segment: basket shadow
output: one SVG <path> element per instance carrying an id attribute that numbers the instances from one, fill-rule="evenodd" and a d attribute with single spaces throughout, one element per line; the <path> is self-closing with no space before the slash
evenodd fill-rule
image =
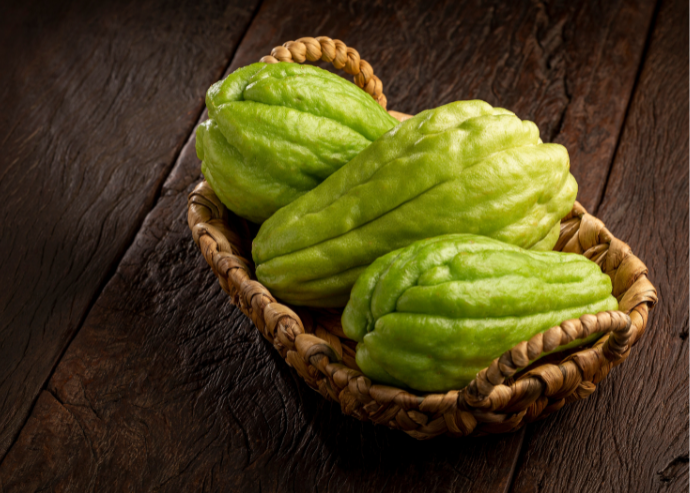
<path id="1" fill-rule="evenodd" d="M 370 422 L 363 422 L 343 413 L 337 403 L 326 399 L 308 386 L 295 370 L 284 368 L 291 373 L 305 428 L 296 431 L 302 435 L 297 441 L 306 442 L 300 452 L 306 456 L 314 455 L 328 458 L 328 464 L 320 465 L 328 471 L 309 472 L 316 475 L 315 483 L 327 482 L 329 491 L 333 484 L 339 484 L 338 491 L 409 491 L 409 484 L 430 484 L 432 491 L 446 488 L 494 491 L 494 487 L 509 477 L 523 439 L 523 431 L 498 435 L 457 438 L 442 436 L 420 441 L 400 431 Z M 278 368 L 285 367 L 285 362 L 266 340 L 271 358 Z"/>

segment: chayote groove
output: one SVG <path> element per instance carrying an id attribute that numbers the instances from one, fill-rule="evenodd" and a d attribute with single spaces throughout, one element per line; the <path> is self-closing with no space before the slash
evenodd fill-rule
<path id="1" fill-rule="evenodd" d="M 558 239 L 560 220 L 573 206 L 578 186 L 569 171 L 569 158 L 565 148 L 557 144 L 542 144 L 535 123 L 520 120 L 512 113 L 480 101 L 462 101 L 425 111 L 399 125 L 381 137 L 314 189 L 280 210 L 263 224 L 255 240 L 252 253 L 257 267 L 257 278 L 277 296 L 290 304 L 318 306 L 345 306 L 355 280 L 376 258 L 421 239 L 452 233 L 470 233 L 488 236 L 522 247 L 550 250 Z"/>
<path id="2" fill-rule="evenodd" d="M 342 318 L 343 330 L 349 338 L 358 341 L 356 360 L 363 372 L 375 381 L 427 391 L 443 391 L 462 388 L 470 382 L 479 371 L 516 344 L 567 320 L 584 314 L 617 309 L 617 301 L 611 294 L 611 280 L 597 265 L 581 255 L 557 252 L 538 252 L 526 250 L 486 237 L 458 234 L 422 240 L 377 259 L 357 280 Z M 561 349 L 580 345 L 585 341 L 574 341 Z M 596 333 L 587 340 L 600 337 Z"/>
<path id="3" fill-rule="evenodd" d="M 196 134 L 196 147 L 204 175 L 216 194 L 227 207 L 238 215 L 259 223 L 265 220 L 278 209 L 315 187 L 336 170 L 349 161 L 381 135 L 399 123 L 379 106 L 373 98 L 358 87 L 342 78 L 316 67 L 287 63 L 268 64 L 257 63 L 240 69 L 212 86 L 205 97 L 210 119 L 198 126 Z"/>

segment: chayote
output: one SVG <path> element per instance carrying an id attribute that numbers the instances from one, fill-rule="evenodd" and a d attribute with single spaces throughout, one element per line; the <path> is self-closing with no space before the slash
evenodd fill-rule
<path id="1" fill-rule="evenodd" d="M 356 360 L 361 370 L 373 380 L 424 391 L 443 391 L 462 388 L 493 360 L 517 344 L 564 321 L 584 314 L 617 309 L 617 300 L 611 295 L 612 283 L 596 264 L 581 255 L 557 252 L 534 252 L 482 236 L 458 234 L 422 240 L 377 259 L 357 280 L 342 318 L 343 330 L 349 338 L 358 341 Z M 585 342 L 580 339 L 558 349 L 573 347 Z M 598 338 L 601 334 L 594 334 L 586 340 Z"/>
<path id="2" fill-rule="evenodd" d="M 525 248 L 551 250 L 558 238 L 561 218 L 571 210 L 577 191 L 577 183 L 569 171 L 569 158 L 565 148 L 557 144 L 542 144 L 535 123 L 520 120 L 512 113 L 480 101 L 462 101 L 425 111 L 399 125 L 384 135 L 314 189 L 280 210 L 262 225 L 253 246 L 257 278 L 278 297 L 292 304 L 318 306 L 345 306 L 355 280 L 376 258 L 421 239 L 452 233 L 469 233 L 485 235 Z"/>
<path id="3" fill-rule="evenodd" d="M 317 67 L 286 63 L 269 64 L 257 63 L 240 69 L 210 87 L 206 96 L 209 119 L 198 127 L 196 134 L 196 153 L 202 161 L 202 172 L 218 197 L 231 210 L 240 216 L 259 223 L 267 219 L 277 210 L 313 188 L 398 123 L 372 97 L 352 83 Z"/>

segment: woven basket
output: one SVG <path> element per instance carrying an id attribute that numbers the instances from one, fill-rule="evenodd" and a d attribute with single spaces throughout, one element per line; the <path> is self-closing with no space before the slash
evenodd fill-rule
<path id="1" fill-rule="evenodd" d="M 188 197 L 188 223 L 196 243 L 219 280 L 221 287 L 251 320 L 262 334 L 311 387 L 326 397 L 340 403 L 345 414 L 403 431 L 418 439 L 427 439 L 439 435 L 464 436 L 515 431 L 526 424 L 545 417 L 572 401 L 587 397 L 612 368 L 624 361 L 644 333 L 650 308 L 657 302 L 656 290 L 647 277 L 647 268 L 631 251 L 629 246 L 612 235 L 601 221 L 591 215 L 577 202 L 561 223 L 560 236 L 554 250 L 581 254 L 597 263 L 612 280 L 614 296 L 618 299 L 620 311 L 601 312 L 566 321 L 517 345 L 495 360 L 465 388 L 442 393 L 412 393 L 407 390 L 374 383 L 360 372 L 354 359 L 356 343 L 343 335 L 339 311 L 299 307 L 292 309 L 278 302 L 265 287 L 256 280 L 250 252 L 252 236 L 250 224 L 227 211 L 207 182 L 203 180 Z M 262 58 L 264 62 L 325 60 L 355 76 L 355 83 L 367 91 L 385 108 L 386 101 L 381 83 L 367 62 L 361 60 L 357 52 L 340 41 L 322 37 L 301 39 L 273 49 L 271 56 Z M 590 347 L 580 347 L 567 352 L 552 354 L 527 367 L 530 360 L 561 345 L 586 337 L 596 331 L 605 334 Z M 390 112 L 400 120 L 408 116 Z"/>

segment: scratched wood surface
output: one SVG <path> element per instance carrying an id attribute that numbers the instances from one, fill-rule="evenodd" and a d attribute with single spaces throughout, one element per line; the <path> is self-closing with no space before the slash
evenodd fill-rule
<path id="1" fill-rule="evenodd" d="M 661 5 L 647 54 L 625 124 L 598 216 L 645 261 L 660 300 L 653 312 L 644 338 L 624 364 L 613 371 L 590 398 L 566 409 L 550 420 L 531 426 L 527 432 L 521 463 L 512 492 L 606 491 L 623 493 L 631 491 L 688 491 L 688 295 L 688 84 L 688 2 L 664 1 Z"/>
<path id="2" fill-rule="evenodd" d="M 21 2 L 2 2 L 0 9 L 0 132 L 0 319 L 0 459 L 4 456 L 63 351 L 81 325 L 93 301 L 114 270 L 155 201 L 156 195 L 202 110 L 204 90 L 223 73 L 253 14 L 251 3 L 238 0 L 221 5 L 208 1 L 189 1 L 185 3 L 125 1 L 99 2 L 80 0 L 62 2 L 25 0 Z"/>
<path id="3" fill-rule="evenodd" d="M 65 117 L 43 127 L 48 136 L 36 150 L 19 120 L 41 119 L 43 110 L 57 114 L 84 83 L 85 74 L 45 88 L 52 109 L 33 103 L 36 94 L 21 87 L 23 66 L 13 58 L 7 73 L 13 89 L 0 88 L 0 100 L 13 110 L 0 121 L 10 153 L 1 157 L 0 185 L 8 198 L 0 207 L 14 229 L 0 238 L 0 272 L 7 287 L 22 264 L 21 222 L 10 215 L 18 210 L 32 223 L 72 224 L 77 204 L 91 213 L 81 220 L 86 246 L 68 228 L 32 231 L 44 283 L 0 292 L 0 402 L 10 410 L 0 450 L 0 491 L 532 491 L 687 491 L 687 194 L 687 34 L 676 4 L 632 1 L 539 3 L 409 2 L 289 3 L 267 0 L 257 9 L 210 5 L 173 9 L 138 3 L 123 11 L 96 5 L 43 14 L 51 49 L 59 53 L 60 37 L 86 44 L 73 27 L 85 21 L 110 57 L 91 73 L 107 70 L 127 94 L 142 94 L 123 103 L 114 93 L 102 114 L 94 90 L 78 104 L 103 118 L 121 110 L 100 134 Z M 348 418 L 300 381 L 239 311 L 230 306 L 193 242 L 186 226 L 186 196 L 201 177 L 192 141 L 184 143 L 200 110 L 204 91 L 234 56 L 229 71 L 258 59 L 284 40 L 325 33 L 359 49 L 383 81 L 390 108 L 412 113 L 458 99 L 481 98 L 536 121 L 546 139 L 567 145 L 583 203 L 602 217 L 647 262 L 664 302 L 653 312 L 649 332 L 630 361 L 617 369 L 589 400 L 516 434 L 460 441 L 443 438 L 425 442 Z M 2 31 L 2 41 L 46 31 L 32 23 L 31 10 L 12 11 L 14 35 Z M 50 199 L 43 209 L 29 207 L 18 162 L 31 169 L 32 188 Z M 59 249 L 62 264 L 79 265 L 83 276 L 67 278 L 39 253 Z M 41 61 L 43 43 L 0 45 L 3 60 L 19 47 Z M 66 171 L 83 176 L 78 188 L 68 189 L 58 180 Z M 161 68 L 163 56 L 174 47 L 177 66 Z M 110 164 L 111 171 L 88 174 L 101 159 Z M 149 40 L 137 31 L 154 25 L 161 31 Z M 661 389 L 666 407 L 657 410 L 653 387 Z M 142 57 L 158 69 L 128 63 L 130 57 Z M 30 324 L 32 312 L 47 322 Z M 155 114 L 161 97 L 167 113 Z M 103 218 L 114 223 L 101 234 Z M 107 181 L 116 170 L 123 178 Z"/>

